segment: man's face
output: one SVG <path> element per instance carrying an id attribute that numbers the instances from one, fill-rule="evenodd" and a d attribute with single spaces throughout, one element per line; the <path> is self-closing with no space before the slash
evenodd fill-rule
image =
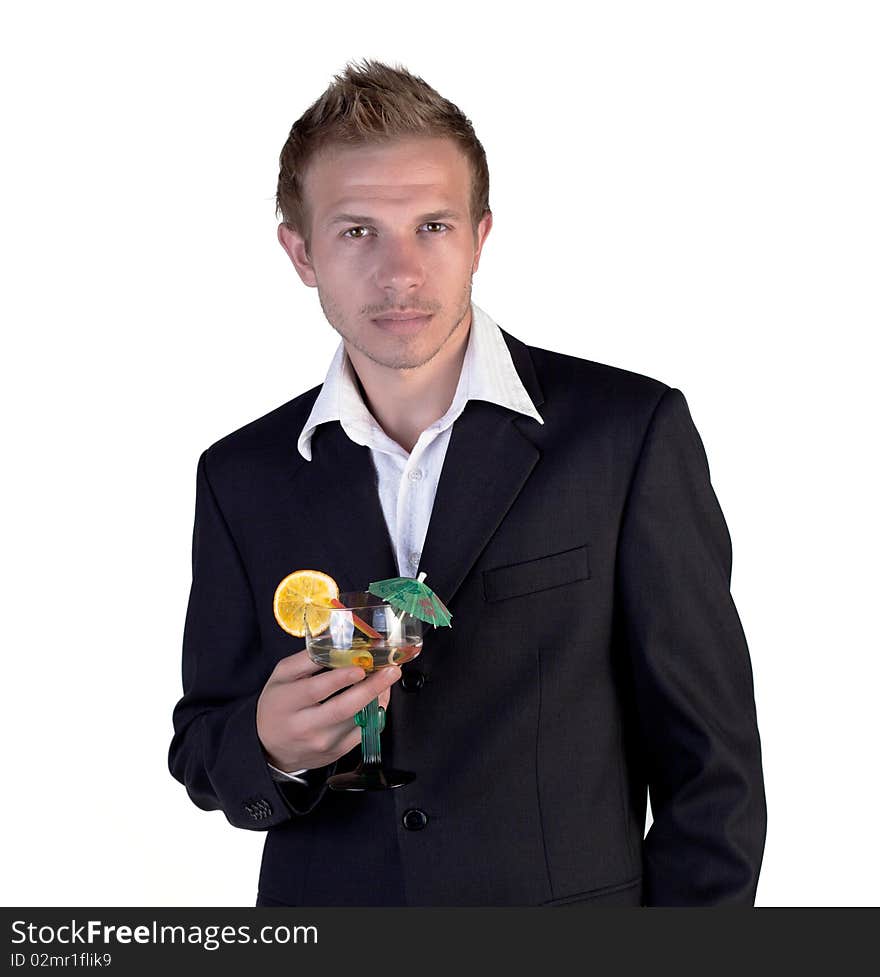
<path id="1" fill-rule="evenodd" d="M 379 364 L 396 370 L 418 367 L 432 359 L 457 329 L 466 329 L 470 322 L 471 284 L 483 244 L 491 226 L 491 213 L 481 219 L 475 239 L 469 211 L 471 172 L 465 156 L 450 138 L 421 137 L 398 140 L 382 146 L 326 148 L 308 164 L 302 188 L 310 219 L 310 248 L 308 252 L 303 237 L 282 223 L 277 234 L 304 283 L 317 288 L 321 306 L 329 322 L 352 347 Z M 422 317 L 401 322 L 381 319 L 384 315 L 403 312 Z"/>

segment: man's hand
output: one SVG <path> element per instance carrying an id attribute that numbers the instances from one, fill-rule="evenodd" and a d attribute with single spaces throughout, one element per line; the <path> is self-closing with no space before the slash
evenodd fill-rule
<path id="1" fill-rule="evenodd" d="M 256 718 L 258 736 L 270 764 L 283 771 L 317 768 L 328 764 L 346 754 L 361 742 L 360 728 L 353 723 L 355 714 L 378 696 L 380 706 L 387 708 L 390 697 L 390 687 L 402 675 L 399 667 L 380 668 L 368 677 L 361 667 L 338 668 L 316 674 L 322 668 L 308 657 L 307 650 L 280 659 L 258 698 Z"/>

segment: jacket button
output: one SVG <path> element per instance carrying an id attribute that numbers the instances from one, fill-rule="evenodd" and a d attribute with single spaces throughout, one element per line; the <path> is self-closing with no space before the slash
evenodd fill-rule
<path id="1" fill-rule="evenodd" d="M 402 821 L 403 825 L 407 830 L 416 831 L 423 829 L 428 824 L 428 817 L 421 809 L 409 809 L 402 815 Z"/>
<path id="2" fill-rule="evenodd" d="M 419 670 L 414 670 L 406 669 L 400 680 L 403 689 L 408 692 L 415 692 L 422 688 L 425 681 L 424 676 Z"/>

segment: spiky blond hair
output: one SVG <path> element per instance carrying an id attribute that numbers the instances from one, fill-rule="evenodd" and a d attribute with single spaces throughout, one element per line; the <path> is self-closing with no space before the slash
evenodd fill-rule
<path id="1" fill-rule="evenodd" d="M 281 152 L 276 197 L 276 215 L 304 237 L 308 248 L 311 230 L 309 213 L 303 193 L 303 178 L 307 165 L 320 150 L 330 144 L 367 145 L 386 143 L 400 138 L 416 136 L 453 138 L 467 159 L 471 169 L 470 217 L 474 234 L 482 217 L 489 211 L 489 174 L 484 148 L 476 136 L 471 122 L 456 105 L 444 98 L 421 78 L 412 74 L 401 65 L 392 66 L 365 58 L 361 65 L 349 61 L 342 73 L 335 75 L 331 84 L 293 125 Z"/>

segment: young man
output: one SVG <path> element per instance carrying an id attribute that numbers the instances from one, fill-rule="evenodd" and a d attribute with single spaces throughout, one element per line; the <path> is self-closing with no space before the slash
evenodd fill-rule
<path id="1" fill-rule="evenodd" d="M 210 445 L 198 461 L 191 590 L 183 646 L 183 695 L 175 709 L 169 768 L 202 810 L 221 809 L 235 827 L 266 831 L 257 905 L 753 905 L 764 846 L 766 811 L 749 652 L 730 592 L 731 544 L 701 442 L 681 390 L 632 372 L 523 344 L 471 301 L 471 282 L 492 223 L 485 154 L 466 117 L 419 78 L 379 63 L 348 68 L 293 127 L 280 157 L 278 238 L 304 284 L 316 288 L 325 317 L 342 338 L 324 383 Z M 395 575 L 416 576 L 419 570 L 454 614 L 453 629 L 428 629 L 420 657 L 403 670 L 319 669 L 274 620 L 272 605 L 277 582 L 300 567 L 325 571 L 346 591 Z M 416 781 L 394 791 L 354 793 L 327 790 L 328 775 L 357 765 L 360 737 L 354 714 L 377 695 L 388 711 L 381 749 L 389 764 L 416 772 Z M 654 824 L 643 838 L 649 788 Z"/>

